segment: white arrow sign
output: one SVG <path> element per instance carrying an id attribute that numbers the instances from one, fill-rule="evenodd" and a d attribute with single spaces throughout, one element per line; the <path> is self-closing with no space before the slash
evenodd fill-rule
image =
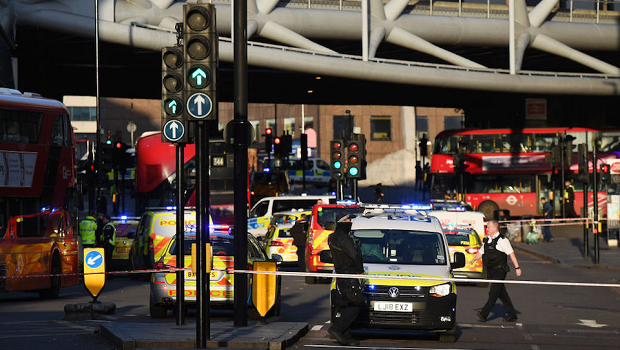
<path id="1" fill-rule="evenodd" d="M 207 117 L 211 112 L 213 108 L 213 103 L 210 96 L 203 93 L 194 93 L 187 101 L 187 110 L 192 117 L 201 119 Z"/>
<path id="2" fill-rule="evenodd" d="M 206 103 L 206 100 L 201 96 L 203 95 L 198 95 L 194 100 L 195 105 L 196 103 L 197 109 L 197 114 L 199 115 L 203 115 L 202 109 L 204 104 Z"/>
<path id="3" fill-rule="evenodd" d="M 87 259 L 87 263 L 88 265 L 92 265 L 98 260 L 103 257 L 101 256 L 103 255 L 97 255 L 93 257 L 92 256 Z"/>
<path id="4" fill-rule="evenodd" d="M 172 131 L 172 139 L 176 139 L 177 138 L 176 134 L 179 127 L 180 126 L 176 123 L 171 123 L 169 127 Z"/>

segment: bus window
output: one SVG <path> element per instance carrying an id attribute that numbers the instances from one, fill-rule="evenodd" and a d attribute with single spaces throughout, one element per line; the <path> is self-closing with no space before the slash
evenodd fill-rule
<path id="1" fill-rule="evenodd" d="M 554 144 L 556 139 L 556 135 L 554 134 L 536 134 L 535 137 L 535 144 L 534 151 L 537 152 L 550 152 Z"/>

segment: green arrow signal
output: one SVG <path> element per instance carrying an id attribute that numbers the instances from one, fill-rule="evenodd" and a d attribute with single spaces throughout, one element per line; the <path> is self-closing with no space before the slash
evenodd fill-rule
<path id="1" fill-rule="evenodd" d="M 206 73 L 201 68 L 197 68 L 192 74 L 192 78 L 196 79 L 196 84 L 199 86 L 203 85 L 202 84 L 202 79 L 205 79 L 206 81 Z"/>
<path id="2" fill-rule="evenodd" d="M 172 100 L 170 103 L 169 101 L 168 108 L 171 110 L 172 114 L 176 114 L 177 103 L 176 100 Z"/>

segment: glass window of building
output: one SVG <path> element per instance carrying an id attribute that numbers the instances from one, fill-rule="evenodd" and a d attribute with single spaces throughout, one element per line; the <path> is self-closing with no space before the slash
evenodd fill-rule
<path id="1" fill-rule="evenodd" d="M 370 124 L 371 130 L 371 140 L 378 141 L 391 141 L 391 116 L 371 116 Z"/>
<path id="2" fill-rule="evenodd" d="M 348 115 L 333 115 L 333 131 L 334 129 L 333 139 L 340 139 L 346 137 L 352 133 L 354 125 L 355 119 L 354 121 L 354 116 Z"/>
<path id="3" fill-rule="evenodd" d="M 287 134 L 293 136 L 294 138 L 295 132 L 295 117 L 287 117 L 289 118 L 284 118 L 284 123 L 283 134 Z"/>
<path id="4" fill-rule="evenodd" d="M 417 139 L 422 139 L 425 133 L 428 137 L 429 132 L 428 117 L 429 116 L 417 116 L 416 119 Z"/>
<path id="5" fill-rule="evenodd" d="M 271 128 L 275 137 L 276 129 L 276 124 L 275 119 L 267 119 L 266 122 L 266 128 Z"/>
<path id="6" fill-rule="evenodd" d="M 463 127 L 464 121 L 464 117 L 460 116 L 445 116 L 444 119 L 444 129 L 448 130 L 451 129 L 462 129 Z"/>
<path id="7" fill-rule="evenodd" d="M 96 121 L 96 107 L 68 107 L 68 110 L 71 116 L 71 119 L 75 121 Z"/>
<path id="8" fill-rule="evenodd" d="M 309 129 L 313 129 L 315 128 L 314 123 L 314 117 L 312 116 L 305 116 L 304 119 L 304 130 Z"/>

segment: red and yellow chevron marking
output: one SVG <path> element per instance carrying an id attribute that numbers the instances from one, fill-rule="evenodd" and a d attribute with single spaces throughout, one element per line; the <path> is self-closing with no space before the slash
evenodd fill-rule
<path id="1" fill-rule="evenodd" d="M 311 241 L 312 246 L 312 250 L 310 253 L 311 259 L 309 262 L 309 271 L 316 271 L 317 267 L 328 266 L 334 266 L 330 263 L 321 262 L 319 258 L 319 253 L 324 250 L 329 249 L 328 242 L 329 235 L 334 232 L 332 230 L 317 229 L 312 232 L 310 236 L 315 238 Z"/>

